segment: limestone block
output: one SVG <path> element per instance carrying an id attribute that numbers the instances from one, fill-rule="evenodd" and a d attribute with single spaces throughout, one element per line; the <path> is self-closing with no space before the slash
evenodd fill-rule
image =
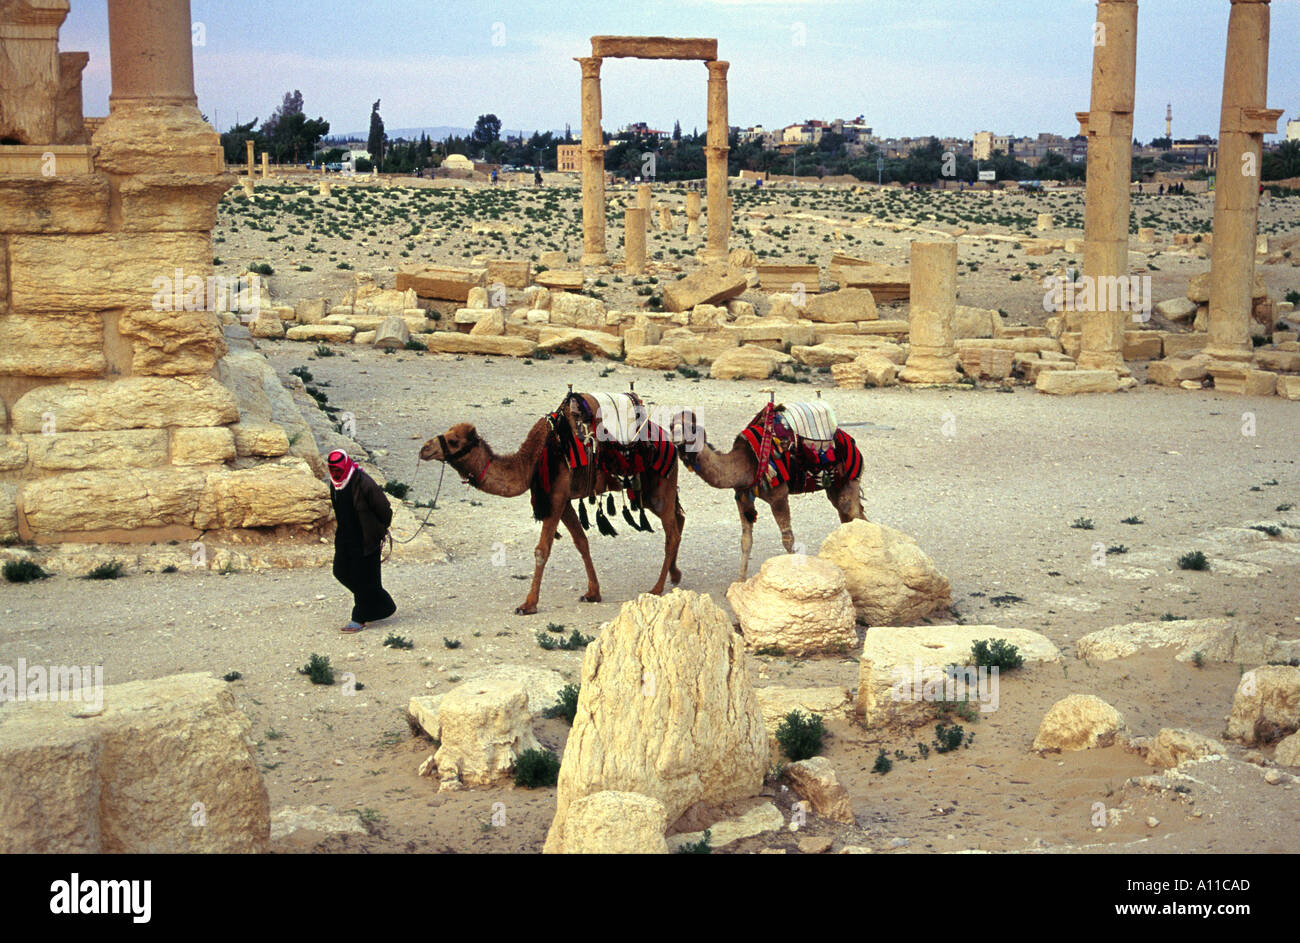
<path id="1" fill-rule="evenodd" d="M 665 332 L 662 338 L 662 344 L 677 350 L 687 365 L 710 364 L 725 352 L 737 348 L 739 341 L 737 337 L 724 331 L 706 336 L 697 335 L 687 329 L 674 329 Z"/>
<path id="2" fill-rule="evenodd" d="M 607 790 L 634 791 L 660 800 L 670 823 L 696 802 L 721 803 L 759 793 L 769 760 L 766 730 L 749 677 L 744 646 L 724 612 L 703 595 L 676 589 L 664 597 L 645 594 L 625 604 L 588 647 L 583 662 L 577 712 L 566 746 L 557 789 L 556 814 L 545 844 L 549 853 L 565 847 L 569 809 L 578 798 Z"/>
<path id="3" fill-rule="evenodd" d="M 1300 400 L 1300 377 L 1296 376 L 1279 376 L 1277 379 L 1277 395 L 1281 396 L 1289 400 Z"/>
<path id="4" fill-rule="evenodd" d="M 505 334 L 505 326 L 503 309 L 493 308 L 484 313 L 474 324 L 469 333 L 478 336 L 499 336 Z"/>
<path id="5" fill-rule="evenodd" d="M 1174 322 L 1180 322 L 1190 320 L 1195 316 L 1198 306 L 1196 302 L 1184 297 L 1165 300 L 1155 305 L 1155 312 L 1167 320 Z"/>
<path id="6" fill-rule="evenodd" d="M 1213 379 L 1215 390 L 1227 393 L 1251 396 L 1273 396 L 1276 390 L 1277 374 L 1268 371 L 1256 370 L 1244 365 L 1216 362 L 1210 364 L 1207 371 Z"/>
<path id="7" fill-rule="evenodd" d="M 1271 350 L 1266 348 L 1262 348 L 1255 351 L 1255 362 L 1262 370 L 1292 373 L 1300 372 L 1300 351 Z"/>
<path id="8" fill-rule="evenodd" d="M 15 435 L 0 435 L 0 472 L 21 470 L 26 466 L 28 458 L 28 451 L 26 442 L 23 436 Z"/>
<path id="9" fill-rule="evenodd" d="M 1225 737 L 1252 745 L 1271 742 L 1300 730 L 1300 668 L 1285 666 L 1260 666 L 1243 675 L 1234 695 Z"/>
<path id="10" fill-rule="evenodd" d="M 673 322 L 700 332 L 707 332 L 724 327 L 728 322 L 727 308 L 709 304 L 697 304 L 691 310 L 674 313 L 672 318 Z"/>
<path id="11" fill-rule="evenodd" d="M 871 626 L 904 624 L 917 621 L 951 604 L 951 591 L 949 582 L 910 536 L 888 527 L 863 520 L 855 520 L 837 527 L 822 543 L 819 556 L 844 570 L 847 588 L 853 600 L 859 621 Z"/>
<path id="12" fill-rule="evenodd" d="M 251 419 L 246 419 L 229 427 L 238 456 L 243 457 L 278 457 L 287 454 L 290 446 L 285 430 L 276 423 Z"/>
<path id="13" fill-rule="evenodd" d="M 174 280 L 178 271 L 184 280 L 193 277 L 205 279 L 212 273 L 212 249 L 208 232 L 110 233 L 52 237 L 16 235 L 9 238 L 11 304 L 13 310 L 33 313 L 50 312 L 82 313 L 118 308 L 136 311 L 150 311 L 164 281 Z M 165 294 L 171 294 L 177 286 L 169 284 Z"/>
<path id="14" fill-rule="evenodd" d="M 384 319 L 376 331 L 374 346 L 383 349 L 404 349 L 406 345 L 411 339 L 411 333 L 407 323 L 401 316 L 391 316 Z"/>
<path id="15" fill-rule="evenodd" d="M 395 289 L 404 292 L 413 289 L 419 298 L 466 302 L 472 287 L 487 287 L 487 270 L 483 268 L 468 269 L 449 266 L 437 266 L 425 265 L 399 270 L 395 276 Z"/>
<path id="16" fill-rule="evenodd" d="M 1163 351 L 1163 331 L 1129 330 L 1124 332 L 1123 360 L 1157 360 L 1161 358 Z"/>
<path id="17" fill-rule="evenodd" d="M 682 354 L 672 347 L 661 345 L 648 345 L 629 349 L 625 361 L 626 365 L 645 369 L 666 371 L 674 370 L 684 362 Z"/>
<path id="18" fill-rule="evenodd" d="M 185 172 L 143 173 L 138 172 L 121 179 L 118 190 L 121 201 L 122 229 L 128 232 L 151 232 L 208 233 L 216 226 L 217 207 L 223 195 L 234 182 L 234 176 L 220 173 L 189 173 Z"/>
<path id="19" fill-rule="evenodd" d="M 488 293 L 486 288 L 481 286 L 475 286 L 469 289 L 465 307 L 467 309 L 484 309 L 488 308 Z"/>
<path id="20" fill-rule="evenodd" d="M 551 301 L 551 296 L 549 290 L 542 286 L 536 285 L 532 285 L 525 289 L 523 293 L 525 302 L 529 309 L 536 310 L 549 310 Z"/>
<path id="21" fill-rule="evenodd" d="M 527 690 L 519 681 L 497 680 L 460 684 L 443 696 L 438 709 L 440 744 L 434 758 L 443 788 L 454 788 L 453 784 L 474 785 L 491 785 L 509 779 L 519 754 L 541 747 L 533 733 Z"/>
<path id="22" fill-rule="evenodd" d="M 736 319 L 753 316 L 757 316 L 755 307 L 752 303 L 738 299 L 732 299 L 726 303 L 726 307 L 732 319 Z"/>
<path id="23" fill-rule="evenodd" d="M 1208 304 L 1210 297 L 1211 273 L 1207 271 L 1198 274 L 1191 279 L 1186 294 L 1187 298 L 1199 305 Z M 1257 273 L 1254 281 L 1252 295 L 1252 300 L 1267 298 L 1267 289 Z"/>
<path id="24" fill-rule="evenodd" d="M 565 292 L 557 294 L 551 299 L 551 323 L 560 326 L 574 327 L 589 330 L 599 330 L 605 326 L 606 308 L 602 300 L 588 296 Z"/>
<path id="25" fill-rule="evenodd" d="M 537 348 L 536 343 L 523 337 L 501 336 L 467 335 L 456 332 L 440 332 L 420 336 L 429 351 L 445 353 L 497 355 L 524 357 L 531 355 Z"/>
<path id="26" fill-rule="evenodd" d="M 840 782 L 831 763 L 823 757 L 818 756 L 788 764 L 785 768 L 785 775 L 794 791 L 811 805 L 813 812 L 822 818 L 847 824 L 855 824 L 850 797 Z"/>
<path id="27" fill-rule="evenodd" d="M 773 293 L 771 297 L 771 303 L 768 313 L 769 317 L 791 322 L 796 321 L 803 317 L 804 310 L 803 306 L 795 305 L 793 296 L 787 293 Z"/>
<path id="28" fill-rule="evenodd" d="M 20 536 L 16 502 L 18 486 L 16 482 L 6 482 L 0 481 L 0 542 L 6 542 L 14 540 Z"/>
<path id="29" fill-rule="evenodd" d="M 1214 618 L 1132 623 L 1107 627 L 1081 636 L 1076 643 L 1077 655 L 1093 663 L 1128 657 L 1142 651 L 1157 649 L 1174 649 L 1176 660 L 1184 663 L 1194 661 L 1199 653 L 1201 660 L 1212 663 L 1258 663 L 1285 656 L 1285 648 L 1275 637 L 1265 634 L 1260 628 L 1239 623 L 1232 620 Z"/>
<path id="30" fill-rule="evenodd" d="M 1187 334 L 1165 334 L 1163 341 L 1163 353 L 1166 358 L 1184 356 L 1189 355 L 1196 351 L 1203 350 L 1209 343 L 1207 334 L 1199 332 Z"/>
<path id="31" fill-rule="evenodd" d="M 963 348 L 958 353 L 959 366 L 965 375 L 981 379 L 1000 380 L 1010 376 L 1016 355 L 1014 351 L 992 348 Z"/>
<path id="32" fill-rule="evenodd" d="M 194 426 L 201 427 L 225 425 L 238 420 L 239 412 L 234 395 L 214 379 L 207 377 L 132 377 L 118 380 L 82 380 L 36 388 L 23 395 L 13 406 L 12 417 L 13 431 L 21 433 L 43 432 L 45 420 L 48 416 L 58 432 Z"/>
<path id="33" fill-rule="evenodd" d="M 89 377 L 102 376 L 108 371 L 104 351 L 104 328 L 102 316 L 95 314 L 78 314 L 74 316 L 31 315 L 13 312 L 0 315 L 0 375 L 39 377 Z M 0 299 L 0 311 L 5 310 Z"/>
<path id="34" fill-rule="evenodd" d="M 104 233 L 109 227 L 110 188 L 106 176 L 90 174 L 59 174 L 56 154 L 53 176 L 0 176 L 0 233 L 46 234 L 56 236 L 67 234 Z"/>
<path id="35" fill-rule="evenodd" d="M 838 323 L 876 320 L 878 316 L 876 304 L 871 292 L 864 288 L 842 288 L 837 291 L 808 297 L 803 316 L 815 322 L 824 323 Z"/>
<path id="36" fill-rule="evenodd" d="M 21 437 L 26 445 L 28 458 L 34 468 L 49 471 L 79 471 L 96 468 L 150 467 L 167 464 L 169 434 L 163 429 L 138 430 L 81 432 L 59 432 L 52 434 L 26 434 Z"/>
<path id="37" fill-rule="evenodd" d="M 488 285 L 499 284 L 512 289 L 524 289 L 530 286 L 532 278 L 532 266 L 530 261 L 524 260 L 489 259 L 485 262 Z"/>
<path id="38" fill-rule="evenodd" d="M 534 279 L 536 283 L 553 291 L 556 298 L 562 293 L 577 293 L 581 291 L 585 283 L 583 274 L 581 270 L 562 270 L 556 269 L 538 273 Z"/>
<path id="39" fill-rule="evenodd" d="M 118 321 L 118 331 L 133 344 L 132 371 L 139 375 L 172 376 L 206 374 L 212 370 L 218 359 L 229 351 L 214 311 L 198 311 L 134 309 L 124 312 Z"/>
<path id="40" fill-rule="evenodd" d="M 1207 372 L 1207 361 L 1196 359 L 1166 359 L 1149 363 L 1147 375 L 1148 382 L 1169 387 L 1177 387 L 1184 381 L 1205 379 Z"/>
<path id="41" fill-rule="evenodd" d="M 1116 392 L 1119 388 L 1119 376 L 1115 371 L 1105 370 L 1052 370 L 1039 374 L 1035 382 L 1036 389 L 1040 392 L 1056 395 L 1071 395 L 1085 393 L 1107 393 Z"/>
<path id="42" fill-rule="evenodd" d="M 1145 759 L 1150 765 L 1160 768 L 1175 768 L 1186 761 L 1214 755 L 1223 755 L 1227 753 L 1227 747 L 1221 742 L 1186 729 L 1176 729 L 1164 728 L 1149 743 Z"/>
<path id="43" fill-rule="evenodd" d="M 712 362 L 710 374 L 714 379 L 734 379 L 742 377 L 754 379 L 765 379 L 771 376 L 779 366 L 793 361 L 789 355 L 754 344 L 748 344 L 723 351 Z"/>
<path id="44" fill-rule="evenodd" d="M 352 343 L 357 346 L 373 346 L 377 332 L 375 331 L 358 331 L 352 338 Z"/>
<path id="45" fill-rule="evenodd" d="M 1115 708 L 1094 695 L 1072 694 L 1056 702 L 1041 721 L 1031 749 L 1037 752 L 1068 752 L 1111 746 L 1125 726 L 1122 716 Z"/>
<path id="46" fill-rule="evenodd" d="M 251 748 L 251 724 L 237 706 L 229 684 L 203 674 L 188 674 L 102 687 L 102 711 L 92 716 L 74 716 L 79 712 L 58 701 L 25 700 L 7 705 L 0 717 L 0 853 L 125 853 L 129 854 L 267 852 L 269 837 L 269 798 Z"/>
<path id="47" fill-rule="evenodd" d="M 357 327 L 347 324 L 337 324 L 319 323 L 317 324 L 300 324 L 287 329 L 286 336 L 287 340 L 298 341 L 333 343 L 351 343 Z"/>
<path id="48" fill-rule="evenodd" d="M 239 470 L 222 469 L 207 473 L 194 515 L 194 526 L 204 530 L 268 527 L 287 525 L 312 526 L 326 521 L 331 513 L 327 486 L 313 475 L 308 465 L 300 459 L 288 458 L 276 463 Z"/>
<path id="49" fill-rule="evenodd" d="M 727 593 L 748 647 L 758 650 L 778 648 L 790 655 L 797 656 L 825 652 L 843 652 L 856 645 L 854 602 L 846 589 L 842 570 L 827 561 L 801 554 L 786 554 L 766 560 L 757 575 L 745 581 L 733 583 Z"/>
<path id="50" fill-rule="evenodd" d="M 615 335 L 608 334 L 601 331 L 566 328 L 544 327 L 539 330 L 537 346 L 539 350 L 587 353 L 610 358 L 620 357 L 623 353 L 623 339 Z"/>
<path id="51" fill-rule="evenodd" d="M 1300 734 L 1293 734 L 1286 737 L 1279 742 L 1275 751 L 1273 759 L 1279 765 L 1294 768 L 1300 767 Z"/>
<path id="52" fill-rule="evenodd" d="M 608 790 L 577 798 L 570 807 L 562 845 L 553 850 L 562 854 L 668 854 L 668 846 L 664 836 L 668 824 L 663 803 L 656 799 L 636 793 Z"/>
<path id="53" fill-rule="evenodd" d="M 994 338 L 1002 325 L 1001 314 L 995 309 L 978 308 L 957 304 L 953 322 L 953 335 L 955 339 L 980 338 Z"/>
<path id="54" fill-rule="evenodd" d="M 738 817 L 719 821 L 710 826 L 708 841 L 711 849 L 721 849 L 742 840 L 767 833 L 780 831 L 787 825 L 781 812 L 772 802 L 764 802 Z M 684 845 L 697 843 L 705 839 L 704 832 L 678 833 L 667 840 L 670 851 L 675 852 Z"/>
<path id="55" fill-rule="evenodd" d="M 693 308 L 698 304 L 720 304 L 735 298 L 744 293 L 748 286 L 745 274 L 711 268 L 703 268 L 681 279 L 663 285 L 663 307 L 668 311 L 677 312 Z"/>
<path id="56" fill-rule="evenodd" d="M 266 339 L 283 339 L 286 333 L 285 322 L 278 314 L 267 315 L 261 312 L 258 317 L 252 319 L 246 324 L 253 338 Z"/>
<path id="57" fill-rule="evenodd" d="M 766 731 L 769 737 L 769 746 L 774 756 L 779 754 L 779 747 L 775 739 L 775 733 L 787 716 L 795 710 L 807 715 L 817 715 L 826 720 L 832 717 L 849 720 L 854 710 L 849 688 L 841 686 L 798 688 L 782 686 L 769 686 L 755 689 Z"/>
<path id="58" fill-rule="evenodd" d="M 218 464 L 233 460 L 237 457 L 236 440 L 231 427 L 210 427 L 206 428 L 177 428 L 170 431 L 170 454 L 172 465 L 201 465 Z"/>
<path id="59" fill-rule="evenodd" d="M 319 298 L 317 299 L 306 299 L 299 301 L 295 307 L 295 319 L 299 324 L 308 325 L 320 323 L 330 312 L 330 305 L 326 299 Z"/>
<path id="60" fill-rule="evenodd" d="M 987 625 L 929 625 L 896 627 L 884 626 L 868 629 L 860 662 L 856 709 L 867 726 L 903 724 L 915 727 L 933 720 L 940 702 L 967 696 L 985 713 L 997 708 L 1000 695 L 989 676 L 981 689 L 976 679 L 958 675 L 966 690 L 955 689 L 945 668 L 950 665 L 970 665 L 972 647 L 976 642 L 1003 639 L 1016 647 L 1026 664 L 1059 662 L 1062 656 L 1056 646 L 1042 634 L 1024 629 Z"/>
<path id="61" fill-rule="evenodd" d="M 48 536 L 171 526 L 192 526 L 206 477 L 200 471 L 177 468 L 155 469 L 106 469 L 61 474 L 29 481 L 21 488 L 21 500 L 27 522 L 34 534 Z"/>
<path id="62" fill-rule="evenodd" d="M 793 346 L 790 352 L 796 362 L 812 367 L 828 367 L 841 363 L 847 363 L 857 358 L 861 354 L 859 350 L 833 346 L 834 345 L 824 343 L 811 346 Z"/>

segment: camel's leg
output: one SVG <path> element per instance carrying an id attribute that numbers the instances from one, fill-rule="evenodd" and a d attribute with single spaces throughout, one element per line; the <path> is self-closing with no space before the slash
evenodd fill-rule
<path id="1" fill-rule="evenodd" d="M 661 480 L 657 483 L 651 502 L 652 511 L 660 518 L 665 538 L 665 553 L 660 575 L 656 584 L 649 592 L 661 596 L 671 569 L 674 585 L 680 581 L 680 572 L 676 570 L 675 562 L 682 534 L 676 490 L 667 481 Z"/>
<path id="2" fill-rule="evenodd" d="M 753 540 L 753 525 L 757 516 L 753 494 L 746 490 L 737 490 L 735 498 L 742 523 L 740 580 L 746 580 Z"/>
<path id="3" fill-rule="evenodd" d="M 793 553 L 795 549 L 795 544 L 791 521 L 791 516 L 788 493 L 782 492 L 777 494 L 773 494 L 770 499 L 770 505 L 775 520 L 779 528 L 784 548 L 787 553 Z"/>
<path id="4" fill-rule="evenodd" d="M 542 578 L 561 516 L 553 510 L 552 515 L 543 521 L 540 539 L 535 551 L 535 571 L 529 593 L 524 603 L 515 610 L 517 614 L 532 614 L 536 613 Z M 567 501 L 555 503 L 554 508 L 567 507 Z"/>
<path id="5" fill-rule="evenodd" d="M 841 483 L 837 488 L 827 489 L 826 495 L 836 509 L 842 524 L 857 519 L 867 520 L 861 504 L 859 485 L 859 481 L 855 480 Z"/>
<path id="6" fill-rule="evenodd" d="M 587 592 L 578 599 L 583 602 L 601 602 L 601 596 L 597 577 L 589 550 L 589 541 L 581 526 L 579 518 L 571 503 L 566 503 L 561 519 L 571 536 L 575 546 L 582 558 L 588 579 Z"/>
<path id="7" fill-rule="evenodd" d="M 678 498 L 674 503 L 674 517 L 676 522 L 678 538 L 673 550 L 669 573 L 672 584 L 676 585 L 680 583 L 682 574 L 677 566 L 678 551 L 680 547 L 681 539 L 684 531 L 685 515 Z"/>

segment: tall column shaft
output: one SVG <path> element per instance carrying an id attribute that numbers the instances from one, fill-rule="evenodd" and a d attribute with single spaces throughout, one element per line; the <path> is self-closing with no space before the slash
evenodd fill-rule
<path id="1" fill-rule="evenodd" d="M 251 139 L 246 142 L 247 168 L 247 175 L 250 180 L 254 177 L 255 169 L 255 162 L 254 158 L 255 142 Z"/>
<path id="2" fill-rule="evenodd" d="M 911 244 L 910 269 L 909 355 L 899 378 L 909 383 L 951 383 L 961 379 L 956 367 L 957 359 L 954 340 L 958 248 L 956 242 L 925 242 L 915 241 Z"/>
<path id="3" fill-rule="evenodd" d="M 640 207 L 625 209 L 625 273 L 631 275 L 639 275 L 644 273 L 646 260 L 646 210 Z"/>
<path id="4" fill-rule="evenodd" d="M 697 236 L 699 232 L 699 217 L 701 213 L 701 199 L 700 194 L 696 189 L 687 192 L 686 203 L 687 226 L 686 231 L 686 236 Z"/>
<path id="5" fill-rule="evenodd" d="M 724 259 L 728 253 L 729 223 L 727 208 L 729 139 L 727 76 L 729 63 L 725 61 L 710 61 L 706 63 L 708 70 L 708 83 L 706 155 L 707 225 L 708 229 L 705 258 Z"/>
<path id="6" fill-rule="evenodd" d="M 110 103 L 133 99 L 155 102 L 163 100 L 196 102 L 194 83 L 190 1 L 186 0 L 108 0 L 108 11 L 112 88 Z"/>
<path id="7" fill-rule="evenodd" d="M 602 113 L 600 79 L 601 58 L 596 57 L 581 57 L 576 59 L 582 69 L 581 98 L 581 127 L 584 250 L 581 265 L 607 265 L 605 222 L 605 151 L 601 123 Z"/>
<path id="8" fill-rule="evenodd" d="M 1113 279 L 1128 277 L 1128 257 L 1138 11 L 1137 0 L 1098 0 L 1090 110 L 1086 116 L 1086 134 L 1088 139 L 1084 263 L 1084 276 L 1093 286 L 1091 310 L 1066 319 L 1082 329 L 1079 367 L 1095 369 L 1123 369 L 1124 331 L 1131 312 L 1112 309 L 1110 299 L 1118 294 L 1107 290 Z"/>
<path id="9" fill-rule="evenodd" d="M 1253 355 L 1250 333 L 1263 135 L 1275 132 L 1278 113 L 1266 110 L 1270 28 L 1269 0 L 1233 0 L 1229 20 L 1221 115 L 1213 229 L 1207 351 L 1220 359 L 1247 360 Z"/>

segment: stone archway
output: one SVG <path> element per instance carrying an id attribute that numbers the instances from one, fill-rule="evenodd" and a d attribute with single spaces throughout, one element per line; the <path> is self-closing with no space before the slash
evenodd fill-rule
<path id="1" fill-rule="evenodd" d="M 730 224 L 727 189 L 729 144 L 727 81 L 728 62 L 717 60 L 717 39 L 632 36 L 593 36 L 591 56 L 575 58 L 582 68 L 582 173 L 584 248 L 581 265 L 607 265 L 605 224 L 606 202 L 600 78 L 601 64 L 605 58 L 671 59 L 704 62 L 708 70 L 708 99 L 706 152 L 707 242 L 704 257 L 713 260 L 727 258 Z"/>

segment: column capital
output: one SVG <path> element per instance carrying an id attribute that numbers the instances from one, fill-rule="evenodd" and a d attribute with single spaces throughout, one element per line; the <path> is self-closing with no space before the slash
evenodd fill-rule
<path id="1" fill-rule="evenodd" d="M 580 63 L 583 79 L 599 79 L 601 67 L 603 59 L 599 57 L 574 57 L 574 61 Z"/>
<path id="2" fill-rule="evenodd" d="M 710 81 L 717 80 L 725 81 L 730 64 L 729 61 L 719 60 L 710 60 L 705 63 L 709 73 L 709 77 Z"/>

